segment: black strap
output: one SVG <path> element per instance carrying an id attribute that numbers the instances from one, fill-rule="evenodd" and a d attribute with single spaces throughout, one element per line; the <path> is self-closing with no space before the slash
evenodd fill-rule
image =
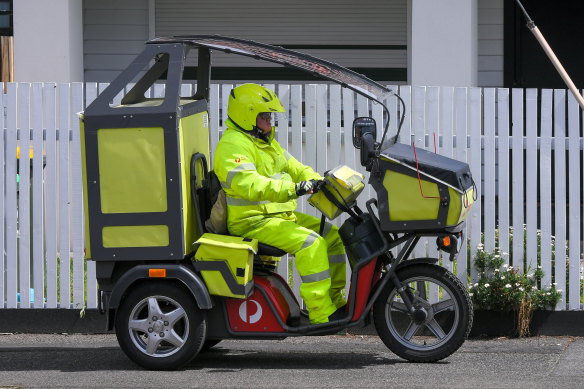
<path id="1" fill-rule="evenodd" d="M 325 197 L 330 201 L 336 206 L 344 212 L 346 212 L 355 218 L 358 218 L 358 215 L 349 207 L 339 201 L 333 194 L 326 185 L 323 185 L 320 190 L 324 193 Z"/>
<path id="2" fill-rule="evenodd" d="M 324 213 L 321 216 L 321 220 L 320 224 L 319 235 L 321 236 L 323 235 L 326 219 L 326 217 Z"/>

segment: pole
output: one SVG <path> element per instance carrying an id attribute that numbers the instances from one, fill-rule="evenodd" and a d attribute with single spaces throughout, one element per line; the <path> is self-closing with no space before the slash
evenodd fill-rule
<path id="1" fill-rule="evenodd" d="M 516 0 L 516 1 L 527 20 L 527 27 L 533 34 L 546 54 L 573 95 L 576 99 L 582 109 L 584 110 L 584 99 L 555 54 L 533 21 L 529 16 L 520 1 L 521 0 Z"/>

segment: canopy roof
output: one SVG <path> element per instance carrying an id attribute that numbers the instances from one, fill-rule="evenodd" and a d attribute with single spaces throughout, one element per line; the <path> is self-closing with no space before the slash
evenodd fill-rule
<path id="1" fill-rule="evenodd" d="M 317 58 L 310 55 L 279 47 L 247 40 L 225 37 L 217 35 L 194 35 L 188 36 L 158 37 L 148 42 L 149 44 L 172 43 L 180 43 L 208 48 L 251 57 L 256 59 L 260 59 L 303 70 L 316 76 L 333 81 L 353 90 L 367 97 L 381 102 L 385 95 L 391 92 L 391 90 L 376 82 L 362 75 L 334 63 Z"/>

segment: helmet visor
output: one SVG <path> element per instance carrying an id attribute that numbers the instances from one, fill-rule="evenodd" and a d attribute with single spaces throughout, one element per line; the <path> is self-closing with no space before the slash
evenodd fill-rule
<path id="1" fill-rule="evenodd" d="M 268 122 L 272 126 L 274 126 L 283 125 L 287 123 L 287 117 L 285 113 L 281 112 L 262 112 L 257 115 L 258 119 Z"/>

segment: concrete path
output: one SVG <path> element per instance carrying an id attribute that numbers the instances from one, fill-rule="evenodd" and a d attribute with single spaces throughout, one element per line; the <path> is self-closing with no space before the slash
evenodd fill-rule
<path id="1" fill-rule="evenodd" d="M 58 335 L 2 334 L 0 338 L 0 388 L 13 387 L 61 388 L 69 387 L 125 388 L 248 387 L 258 388 L 269 387 L 350 387 L 515 388 L 565 388 L 584 387 L 584 338 L 562 337 L 537 337 L 526 339 L 471 339 L 456 353 L 442 362 L 431 364 L 408 363 L 391 353 L 376 336 L 336 336 L 289 338 L 282 341 L 223 341 L 213 349 L 200 355 L 181 371 L 167 372 L 146 371 L 133 364 L 119 349 L 114 335 Z"/>

